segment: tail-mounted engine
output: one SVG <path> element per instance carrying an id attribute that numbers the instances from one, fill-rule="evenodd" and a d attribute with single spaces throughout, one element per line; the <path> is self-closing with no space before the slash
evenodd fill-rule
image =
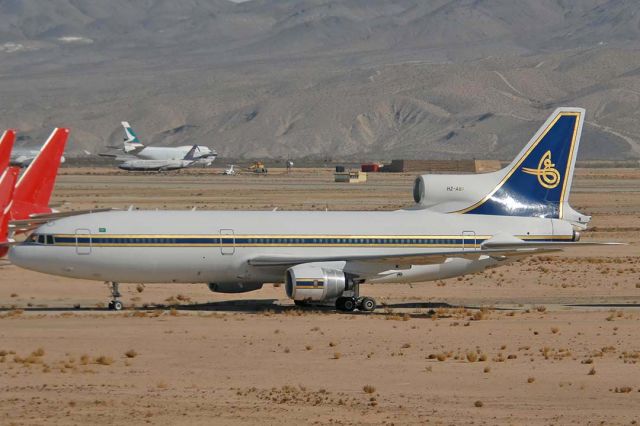
<path id="1" fill-rule="evenodd" d="M 336 298 L 342 295 L 343 291 L 348 290 L 348 279 L 342 271 L 324 268 L 316 265 L 302 264 L 288 269 L 285 273 L 285 284 L 287 296 L 292 299 L 298 301 L 323 301 Z"/>

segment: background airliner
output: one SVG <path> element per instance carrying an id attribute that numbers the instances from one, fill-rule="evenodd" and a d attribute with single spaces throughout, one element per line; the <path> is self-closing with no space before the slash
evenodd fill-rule
<path id="1" fill-rule="evenodd" d="M 101 156 L 112 157 L 119 161 L 123 161 L 127 162 L 136 160 L 173 161 L 181 161 L 192 149 L 195 146 L 196 149 L 193 155 L 198 164 L 210 166 L 217 156 L 217 152 L 208 147 L 197 145 L 193 145 L 174 147 L 155 147 L 145 146 L 140 140 L 133 129 L 128 122 L 122 122 L 125 134 L 122 150 L 125 155 L 100 154 Z M 115 149 L 120 147 L 111 147 Z"/>
<path id="2" fill-rule="evenodd" d="M 370 282 L 405 282 L 442 279 L 480 271 L 529 255 L 558 251 L 564 247 L 581 245 L 578 230 L 585 228 L 589 218 L 570 208 L 568 201 L 585 112 L 578 108 L 560 108 L 554 112 L 510 165 L 495 173 L 476 176 L 420 176 L 413 191 L 418 203 L 410 209 L 390 212 L 180 211 L 130 211 L 87 214 L 55 220 L 37 228 L 25 242 L 10 249 L 10 260 L 20 267 L 61 276 L 113 282 L 111 309 L 121 309 L 117 283 L 207 283 L 212 291 L 234 293 L 259 289 L 266 283 L 284 281 L 287 295 L 297 303 L 335 303 L 337 309 L 372 311 L 376 306 L 375 300 L 360 296 L 360 284 Z"/>
<path id="3" fill-rule="evenodd" d="M 131 160 L 121 163 L 118 167 L 121 169 L 131 171 L 164 171 L 175 170 L 189 167 L 197 163 L 200 159 L 196 157 L 198 149 L 198 145 L 194 145 L 181 160 Z"/>

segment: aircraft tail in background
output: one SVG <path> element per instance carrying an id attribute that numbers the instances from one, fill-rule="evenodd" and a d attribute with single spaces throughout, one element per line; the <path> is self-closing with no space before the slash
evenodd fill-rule
<path id="1" fill-rule="evenodd" d="M 134 153 L 143 149 L 144 149 L 144 145 L 141 143 L 131 125 L 127 122 L 123 121 L 121 123 L 124 129 L 125 134 L 124 143 L 124 152 L 129 153 L 136 154 Z"/>
<path id="2" fill-rule="evenodd" d="M 42 147 L 39 153 L 19 179 L 14 190 L 11 212 L 12 219 L 23 219 L 32 214 L 45 213 L 51 213 L 49 203 L 54 187 L 61 160 L 69 134 L 69 128 L 56 128 Z"/>
<path id="3" fill-rule="evenodd" d="M 10 215 L 11 203 L 17 179 L 20 169 L 16 167 L 7 167 L 0 176 L 0 258 L 4 257 L 7 253 L 9 240 L 8 235 Z"/>
<path id="4" fill-rule="evenodd" d="M 16 131 L 11 129 L 4 132 L 0 138 L 0 174 L 2 174 L 9 165 L 10 161 L 11 154 L 15 140 Z"/>

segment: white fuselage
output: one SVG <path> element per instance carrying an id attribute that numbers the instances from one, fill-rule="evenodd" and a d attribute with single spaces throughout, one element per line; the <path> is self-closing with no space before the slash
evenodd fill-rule
<path id="1" fill-rule="evenodd" d="M 159 160 L 163 161 L 174 160 L 182 160 L 192 148 L 192 144 L 191 146 L 167 147 L 145 147 L 133 155 L 137 156 L 139 159 L 148 160 Z M 196 158 L 207 157 L 215 157 L 215 153 L 209 148 L 205 146 L 198 146 L 195 155 Z"/>
<path id="2" fill-rule="evenodd" d="M 188 167 L 196 162 L 196 160 L 129 160 L 117 165 L 121 169 L 131 171 L 161 171 L 182 169 Z"/>
<path id="3" fill-rule="evenodd" d="M 478 250 L 482 242 L 497 234 L 509 234 L 525 240 L 566 241 L 573 237 L 573 229 L 568 222 L 552 219 L 436 213 L 424 210 L 403 210 L 393 212 L 193 211 L 117 211 L 89 214 L 56 220 L 38 228 L 26 243 L 10 248 L 10 261 L 19 266 L 54 275 L 102 281 L 153 283 L 250 283 L 281 282 L 287 266 L 251 266 L 250 261 L 262 256 L 335 257 L 362 254 L 374 255 L 441 252 L 445 250 Z M 481 270 L 500 262 L 489 257 L 483 256 L 476 260 L 453 258 L 440 264 L 416 266 L 394 270 L 393 265 L 367 281 L 420 281 L 445 278 Z M 337 268 L 343 268 L 346 262 L 337 262 Z"/>

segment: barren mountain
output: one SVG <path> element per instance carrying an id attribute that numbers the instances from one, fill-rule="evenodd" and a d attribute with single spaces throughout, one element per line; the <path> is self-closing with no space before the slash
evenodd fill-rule
<path id="1" fill-rule="evenodd" d="M 160 0 L 99 2 L 95 0 L 0 0 L 0 126 L 20 128 L 27 143 L 42 139 L 53 125 L 72 127 L 72 149 L 99 152 L 121 139 L 120 120 L 130 120 L 143 140 L 155 144 L 205 143 L 228 157 L 298 157 L 380 159 L 407 157 L 435 158 L 492 157 L 507 159 L 515 154 L 556 106 L 584 106 L 588 112 L 580 159 L 620 159 L 640 157 L 640 9 L 635 0 L 254 0 L 238 4 L 223 0 Z"/>

